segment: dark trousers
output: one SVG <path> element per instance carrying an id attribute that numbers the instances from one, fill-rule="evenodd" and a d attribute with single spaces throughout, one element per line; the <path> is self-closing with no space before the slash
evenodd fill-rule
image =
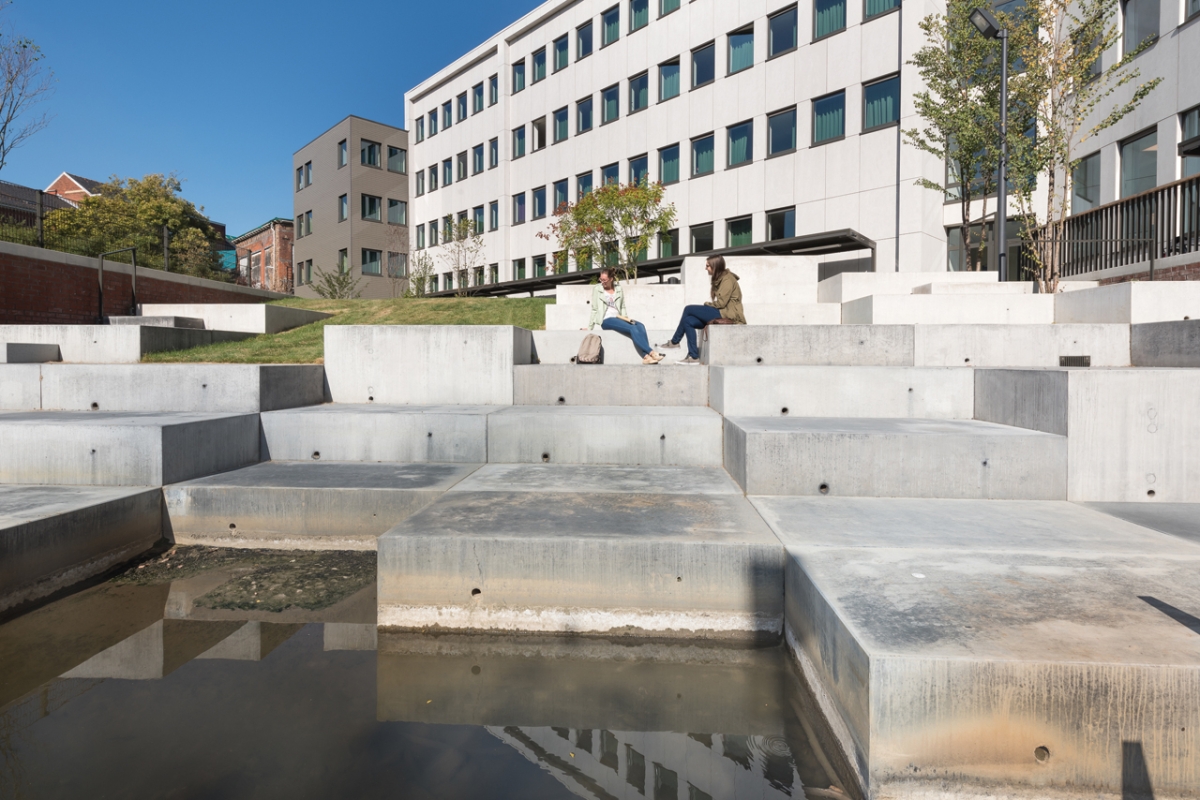
<path id="1" fill-rule="evenodd" d="M 704 327 L 713 320 L 721 317 L 720 311 L 710 306 L 700 305 L 690 305 L 685 307 L 678 327 L 671 341 L 678 344 L 684 336 L 687 340 L 689 357 L 698 359 L 700 354 L 697 343 L 696 331 Z"/>

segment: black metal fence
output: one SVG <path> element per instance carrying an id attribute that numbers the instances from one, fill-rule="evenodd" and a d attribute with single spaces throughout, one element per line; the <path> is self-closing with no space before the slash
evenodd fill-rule
<path id="1" fill-rule="evenodd" d="M 94 239 L 77 234 L 78 226 L 72 225 L 69 215 L 83 213 L 61 197 L 33 189 L 0 181 L 0 240 L 79 255 L 96 256 L 105 250 L 105 242 L 98 237 Z"/>

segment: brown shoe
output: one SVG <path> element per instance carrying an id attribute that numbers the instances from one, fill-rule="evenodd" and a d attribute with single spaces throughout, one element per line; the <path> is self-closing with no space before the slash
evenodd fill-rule
<path id="1" fill-rule="evenodd" d="M 657 358 L 655 353 L 648 353 L 643 359 L 643 365 L 657 365 L 663 358 L 660 354 Z"/>

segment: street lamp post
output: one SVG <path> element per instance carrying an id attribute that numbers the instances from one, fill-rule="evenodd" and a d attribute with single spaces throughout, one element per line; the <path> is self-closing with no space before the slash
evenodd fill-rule
<path id="1" fill-rule="evenodd" d="M 1007 256 L 1008 251 L 1006 230 L 1007 214 L 1007 117 L 1008 95 L 1007 81 L 1008 77 L 1008 31 L 1002 27 L 996 18 L 985 8 L 977 7 L 970 14 L 970 21 L 984 37 L 999 39 L 1001 43 L 1000 127 L 1001 154 L 998 172 L 998 194 L 996 236 L 999 245 L 998 256 L 999 281 L 1008 281 Z"/>

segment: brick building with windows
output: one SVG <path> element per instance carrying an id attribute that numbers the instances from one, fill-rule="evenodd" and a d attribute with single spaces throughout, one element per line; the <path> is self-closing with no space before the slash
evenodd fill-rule
<path id="1" fill-rule="evenodd" d="M 251 287 L 292 294 L 294 288 L 293 257 L 294 223 L 289 219 L 275 218 L 230 241 L 236 249 L 238 282 Z"/>

